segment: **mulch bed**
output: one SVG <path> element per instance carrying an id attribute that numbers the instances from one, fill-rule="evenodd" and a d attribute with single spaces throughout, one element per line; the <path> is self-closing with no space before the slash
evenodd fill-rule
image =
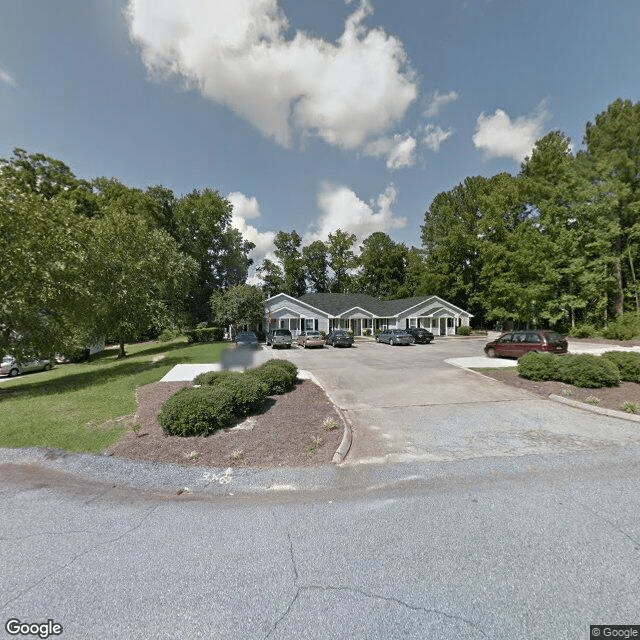
<path id="1" fill-rule="evenodd" d="M 217 431 L 206 437 L 189 437 L 167 436 L 158 423 L 156 417 L 165 401 L 187 383 L 175 382 L 157 382 L 139 388 L 137 392 L 138 407 L 135 421 L 140 427 L 138 433 L 128 432 L 106 453 L 121 457 L 164 463 L 177 463 L 190 466 L 203 466 L 219 468 L 301 466 L 315 466 L 329 464 L 343 437 L 343 423 L 335 408 L 322 389 L 309 380 L 299 381 L 291 392 L 269 398 L 261 413 L 250 417 L 234 427 Z M 327 431 L 322 425 L 326 418 L 333 418 L 340 427 Z"/>
<path id="2" fill-rule="evenodd" d="M 516 369 L 481 369 L 480 373 L 509 385 L 546 397 L 552 394 L 560 396 L 564 395 L 570 399 L 580 402 L 585 402 L 588 397 L 597 398 L 599 402 L 597 406 L 614 410 L 623 411 L 623 403 L 628 402 L 635 402 L 640 409 L 640 383 L 622 382 L 616 387 L 606 387 L 595 389 L 587 389 L 560 382 L 550 381 L 533 381 L 520 377 Z"/>

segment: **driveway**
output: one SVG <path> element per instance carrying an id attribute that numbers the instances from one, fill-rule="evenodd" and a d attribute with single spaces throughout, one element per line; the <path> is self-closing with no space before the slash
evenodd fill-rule
<path id="1" fill-rule="evenodd" d="M 480 356 L 486 339 L 440 339 L 429 345 L 393 346 L 371 342 L 358 342 L 354 348 L 293 349 L 273 351 L 267 347 L 255 356 L 260 361 L 273 357 L 285 357 L 313 374 L 352 425 L 353 443 L 345 465 L 415 460 L 448 461 L 483 457 L 587 451 L 640 442 L 640 430 L 636 423 L 594 414 L 546 400 L 451 364 L 447 360 Z M 485 359 L 492 367 L 495 361 Z"/>

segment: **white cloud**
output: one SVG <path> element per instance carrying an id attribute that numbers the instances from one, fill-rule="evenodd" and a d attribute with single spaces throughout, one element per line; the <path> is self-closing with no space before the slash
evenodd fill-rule
<path id="1" fill-rule="evenodd" d="M 5 70 L 1 65 L 0 67 L 0 81 L 10 85 L 15 86 L 16 82 L 9 72 Z"/>
<path id="2" fill-rule="evenodd" d="M 261 232 L 254 226 L 247 224 L 246 220 L 261 217 L 260 207 L 256 198 L 247 196 L 240 192 L 232 192 L 227 197 L 233 206 L 231 226 L 240 231 L 245 239 L 255 244 L 255 248 L 249 253 L 249 257 L 254 261 L 250 269 L 249 280 L 252 284 L 256 284 L 255 271 L 264 258 L 274 259 L 274 241 L 276 233 L 272 231 Z"/>
<path id="3" fill-rule="evenodd" d="M 453 134 L 453 130 L 450 129 L 445 131 L 439 126 L 428 124 L 425 127 L 425 135 L 422 142 L 432 151 L 438 151 L 442 143 L 446 140 Z"/>
<path id="4" fill-rule="evenodd" d="M 529 153 L 530 154 L 536 142 L 543 134 L 544 124 L 549 115 L 546 109 L 546 104 L 543 100 L 531 116 L 522 116 L 513 121 L 505 111 L 498 109 L 491 115 L 487 116 L 482 112 L 477 120 L 476 132 L 473 137 L 473 142 L 476 148 L 484 150 L 488 157 L 509 157 L 521 163 Z"/>
<path id="5" fill-rule="evenodd" d="M 303 242 L 307 244 L 317 239 L 326 240 L 329 234 L 339 229 L 356 235 L 358 243 L 375 231 L 389 232 L 390 230 L 406 227 L 407 219 L 403 217 L 395 217 L 392 208 L 398 195 L 394 185 L 389 185 L 375 200 L 368 203 L 360 199 L 357 194 L 346 186 L 324 183 L 318 196 L 318 204 L 321 214 L 317 222 L 304 237 Z"/>
<path id="6" fill-rule="evenodd" d="M 412 135 L 406 134 L 398 134 L 391 137 L 381 138 L 370 143 L 363 149 L 363 154 L 377 157 L 386 156 L 386 167 L 393 170 L 415 165 L 415 153 L 417 145 L 417 141 Z"/>
<path id="7" fill-rule="evenodd" d="M 252 219 L 259 218 L 261 214 L 260 208 L 257 199 L 254 197 L 249 197 L 240 192 L 230 192 L 226 199 L 233 205 L 233 213 L 245 219 Z"/>
<path id="8" fill-rule="evenodd" d="M 459 93 L 456 91 L 452 91 L 442 94 L 437 90 L 432 94 L 430 102 L 424 114 L 428 118 L 434 118 L 438 116 L 441 109 L 448 104 L 455 101 L 459 98 Z"/>
<path id="9" fill-rule="evenodd" d="M 129 0 L 127 11 L 131 39 L 139 45 L 144 63 L 151 74 L 160 78 L 176 73 L 214 102 L 225 105 L 283 146 L 290 146 L 297 136 L 316 135 L 330 144 L 347 149 L 358 149 L 369 139 L 384 134 L 401 119 L 417 95 L 414 73 L 408 65 L 402 43 L 379 28 L 367 29 L 362 22 L 373 11 L 368 0 L 360 0 L 358 7 L 346 20 L 343 33 L 335 43 L 298 31 L 289 39 L 284 36 L 289 23 L 275 0 L 163 0 Z"/>

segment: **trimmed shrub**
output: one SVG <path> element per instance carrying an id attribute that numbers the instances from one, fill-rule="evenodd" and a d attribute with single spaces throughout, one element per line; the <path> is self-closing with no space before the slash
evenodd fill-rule
<path id="1" fill-rule="evenodd" d="M 597 334 L 596 328 L 592 325 L 588 324 L 578 324 L 571 330 L 570 335 L 576 338 L 594 338 Z"/>
<path id="2" fill-rule="evenodd" d="M 195 343 L 218 342 L 223 340 L 224 336 L 224 329 L 220 327 L 210 327 L 208 328 L 199 328 L 186 331 L 185 333 L 188 343 Z"/>
<path id="3" fill-rule="evenodd" d="M 242 373 L 233 371 L 221 370 L 223 371 L 209 371 L 198 375 L 193 381 L 195 385 L 199 385 L 214 386 L 226 378 L 242 376 Z"/>
<path id="4" fill-rule="evenodd" d="M 470 326 L 461 325 L 456 328 L 456 334 L 462 336 L 469 336 L 472 334 L 472 330 Z"/>
<path id="5" fill-rule="evenodd" d="M 620 379 L 624 381 L 640 383 L 640 354 L 635 352 L 623 351 L 610 351 L 603 353 L 602 357 L 614 363 L 617 367 L 620 373 Z"/>
<path id="6" fill-rule="evenodd" d="M 197 388 L 187 387 L 183 388 L 167 400 L 158 415 L 158 421 L 167 435 L 186 436 L 196 436 L 207 435 L 230 424 L 234 417 L 236 407 L 233 393 L 229 390 L 222 387 L 211 387 L 207 386 Z"/>
<path id="7" fill-rule="evenodd" d="M 550 353 L 542 353 L 530 352 L 518 358 L 518 371 L 519 375 L 525 378 L 537 381 L 542 380 L 559 380 L 560 357 Z"/>
<path id="8" fill-rule="evenodd" d="M 253 377 L 268 386 L 268 395 L 278 394 L 282 394 L 290 390 L 294 387 L 298 371 L 297 367 L 292 363 L 288 361 L 279 359 L 271 359 L 260 366 L 256 368 L 248 370 L 245 375 Z"/>
<path id="9" fill-rule="evenodd" d="M 559 358 L 560 365 L 558 376 L 558 380 L 583 388 L 596 388 L 619 385 L 620 380 L 620 373 L 615 364 L 609 360 L 592 354 L 567 354 Z"/>
<path id="10" fill-rule="evenodd" d="M 635 313 L 629 313 L 620 315 L 605 328 L 602 332 L 604 338 L 617 340 L 631 340 L 640 336 L 640 318 Z"/>

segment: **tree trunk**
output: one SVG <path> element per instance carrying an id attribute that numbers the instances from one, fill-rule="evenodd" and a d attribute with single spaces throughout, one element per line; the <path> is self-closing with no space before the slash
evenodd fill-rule
<path id="1" fill-rule="evenodd" d="M 119 343 L 119 349 L 118 353 L 117 358 L 118 359 L 126 357 L 125 348 L 125 344 L 124 340 L 120 340 Z"/>
<path id="2" fill-rule="evenodd" d="M 620 255 L 621 257 L 621 238 L 617 237 L 616 244 L 617 255 L 616 260 L 616 267 L 617 289 L 615 302 L 614 304 L 617 317 L 623 313 L 623 303 L 624 297 L 622 273 Z"/>
<path id="3" fill-rule="evenodd" d="M 632 247 L 628 246 L 628 250 L 630 269 L 634 286 L 634 290 L 636 307 L 636 313 L 640 316 L 640 304 L 639 300 L 637 280 L 636 281 L 635 271 L 631 254 L 631 248 Z"/>

